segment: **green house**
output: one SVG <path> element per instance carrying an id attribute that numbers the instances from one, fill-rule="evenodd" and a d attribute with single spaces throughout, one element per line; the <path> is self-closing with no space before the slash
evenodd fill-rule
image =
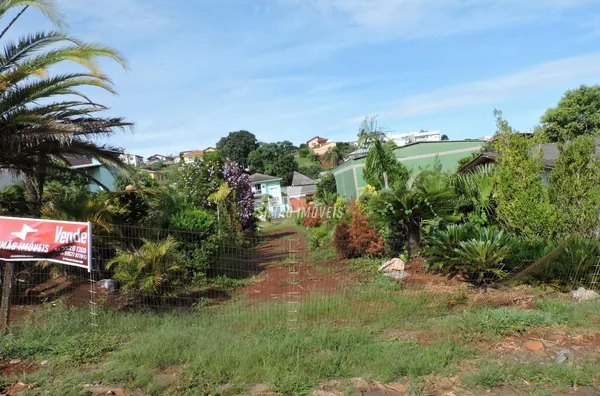
<path id="1" fill-rule="evenodd" d="M 456 171 L 460 159 L 473 153 L 481 151 L 486 142 L 482 140 L 464 140 L 460 141 L 419 142 L 400 147 L 394 150 L 395 157 L 409 169 L 413 171 L 433 166 L 437 158 L 441 164 L 443 170 Z M 361 156 L 347 161 L 335 168 L 332 172 L 335 177 L 337 190 L 338 194 L 349 200 L 357 197 L 362 189 L 366 186 L 363 176 L 363 169 L 365 165 L 366 157 L 366 152 Z"/>

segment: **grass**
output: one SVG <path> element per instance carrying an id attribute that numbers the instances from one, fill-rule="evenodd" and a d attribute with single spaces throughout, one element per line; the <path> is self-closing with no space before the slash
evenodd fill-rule
<path id="1" fill-rule="evenodd" d="M 283 395 L 308 395 L 321 382 L 328 379 L 348 380 L 355 377 L 384 382 L 396 381 L 414 385 L 415 391 L 426 393 L 419 387 L 429 375 L 449 377 L 459 375 L 464 386 L 483 389 L 525 380 L 541 387 L 549 384 L 555 387 L 592 384 L 600 366 L 600 359 L 585 361 L 575 367 L 554 365 L 523 359 L 505 360 L 488 352 L 483 356 L 477 349 L 477 341 L 501 337 L 535 328 L 557 325 L 584 328 L 594 321 L 589 318 L 600 313 L 600 302 L 576 304 L 561 300 L 542 300 L 532 311 L 513 308 L 465 308 L 448 312 L 448 303 L 454 296 L 402 290 L 402 284 L 380 275 L 356 287 L 331 296 L 315 295 L 298 305 L 296 328 L 292 330 L 287 326 L 288 305 L 272 301 L 250 306 L 247 301 L 234 301 L 224 306 L 210 306 L 180 313 L 112 312 L 99 309 L 96 329 L 90 328 L 90 310 L 49 305 L 13 328 L 11 333 L 0 337 L 0 355 L 6 358 L 48 363 L 33 373 L 2 379 L 6 383 L 18 380 L 39 385 L 35 391 L 66 395 L 81 393 L 81 384 L 97 382 L 122 385 L 145 394 L 245 394 L 253 384 L 264 384 Z M 179 371 L 179 388 L 171 387 L 159 374 L 166 369 Z M 425 343 L 385 335 L 390 334 L 428 334 L 430 341 Z M 477 371 L 464 373 L 459 368 L 468 361 L 477 362 Z"/>
<path id="2" fill-rule="evenodd" d="M 310 261 L 314 262 L 318 262 L 331 260 L 335 258 L 336 254 L 335 249 L 331 246 L 327 246 L 329 247 L 323 247 L 311 252 L 310 255 Z"/>
<path id="3" fill-rule="evenodd" d="M 301 283 L 301 280 L 299 279 L 286 279 L 282 281 L 281 280 L 281 285 L 284 286 L 293 285 L 297 285 Z"/>

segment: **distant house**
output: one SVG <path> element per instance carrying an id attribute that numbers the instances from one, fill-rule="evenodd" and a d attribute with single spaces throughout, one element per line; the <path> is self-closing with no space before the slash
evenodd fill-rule
<path id="1" fill-rule="evenodd" d="M 194 162 L 196 158 L 198 158 L 202 156 L 204 152 L 203 150 L 193 150 L 191 151 L 186 151 L 181 153 L 180 155 L 183 160 L 184 163 L 192 163 Z"/>
<path id="2" fill-rule="evenodd" d="M 144 169 L 142 171 L 147 173 L 152 179 L 159 183 L 163 182 L 166 178 L 163 172 Z"/>
<path id="3" fill-rule="evenodd" d="M 555 163 L 560 154 L 559 147 L 559 143 L 546 143 L 548 144 L 537 145 L 531 150 L 534 151 L 541 149 L 542 153 L 541 160 L 545 169 L 542 174 L 542 178 L 545 184 L 547 184 L 549 173 L 554 169 Z M 496 151 L 487 151 L 476 156 L 473 160 L 466 164 L 457 171 L 459 173 L 466 173 L 482 165 L 489 164 L 495 164 L 497 160 L 498 154 Z M 595 143 L 595 151 L 597 156 L 600 157 L 600 137 L 594 137 Z"/>
<path id="4" fill-rule="evenodd" d="M 160 154 L 155 154 L 149 157 L 148 156 L 147 163 L 149 165 L 155 165 L 161 162 L 168 165 L 168 164 L 172 164 L 176 162 L 173 156 L 169 156 Z"/>
<path id="5" fill-rule="evenodd" d="M 87 186 L 90 192 L 105 191 L 110 191 L 114 190 L 116 177 L 114 170 L 108 167 L 96 159 L 88 156 L 70 156 L 65 156 L 71 168 L 78 170 L 92 177 L 96 180 L 101 183 L 101 185 L 91 180 L 88 181 Z"/>
<path id="6" fill-rule="evenodd" d="M 127 153 L 123 153 L 119 155 L 119 157 L 125 164 L 133 166 L 139 166 L 144 164 L 144 158 L 141 156 L 133 154 Z"/>
<path id="7" fill-rule="evenodd" d="M 331 141 L 326 138 L 315 136 L 315 137 L 307 141 L 307 146 L 314 152 L 318 155 L 324 155 L 328 151 L 334 147 L 336 147 L 336 143 Z"/>
<path id="8" fill-rule="evenodd" d="M 272 214 L 277 215 L 287 210 L 287 202 L 285 202 L 282 194 L 281 183 L 282 179 L 274 176 L 258 173 L 250 175 L 250 181 L 252 184 L 252 191 L 254 195 L 254 207 L 258 208 L 262 206 L 264 197 L 268 197 L 268 202 L 269 210 Z"/>
<path id="9" fill-rule="evenodd" d="M 436 142 L 441 141 L 441 136 L 440 131 L 421 131 L 417 132 L 412 132 L 399 134 L 389 133 L 386 134 L 386 139 L 389 141 L 394 141 L 398 147 L 405 146 L 404 145 L 422 142 Z"/>
<path id="10" fill-rule="evenodd" d="M 308 206 L 307 197 L 314 195 L 317 189 L 316 182 L 312 179 L 300 173 L 295 171 L 293 175 L 292 185 L 286 188 L 287 199 L 290 210 L 295 211 Z"/>

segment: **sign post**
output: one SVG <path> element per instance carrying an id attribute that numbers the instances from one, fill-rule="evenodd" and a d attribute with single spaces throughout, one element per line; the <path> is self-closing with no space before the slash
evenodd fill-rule
<path id="1" fill-rule="evenodd" d="M 4 266 L 4 271 L 2 293 L 2 298 L 0 308 L 1 319 L 0 326 L 0 330 L 3 334 L 7 331 L 9 323 L 9 317 L 11 300 L 12 282 L 13 275 L 14 269 L 14 264 L 11 262 L 7 262 Z"/>
<path id="2" fill-rule="evenodd" d="M 71 222 L 51 220 L 8 217 L 0 216 L 0 261 L 5 261 L 2 294 L 2 299 L 0 307 L 0 331 L 5 331 L 8 325 L 14 263 L 21 261 L 45 261 L 88 269 L 91 277 L 92 267 L 92 230 L 91 223 Z"/>

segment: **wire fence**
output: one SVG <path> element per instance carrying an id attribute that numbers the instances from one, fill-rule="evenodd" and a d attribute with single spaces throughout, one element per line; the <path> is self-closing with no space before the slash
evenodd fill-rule
<path id="1" fill-rule="evenodd" d="M 589 290 L 600 290 L 600 264 L 597 258 L 580 265 L 539 265 L 533 274 L 552 275 L 544 277 L 547 288 L 534 288 L 536 277 L 528 275 L 533 282 L 518 281 L 519 285 L 493 282 L 496 273 L 477 270 L 441 274 L 424 270 L 424 260 L 417 258 L 406 263 L 398 259 L 385 263 L 388 259 L 358 259 L 342 260 L 332 255 L 326 256 L 318 255 L 323 250 L 333 251 L 329 245 L 312 251 L 306 238 L 291 228 L 264 235 L 216 237 L 208 233 L 147 228 L 124 225 L 113 225 L 95 232 L 93 243 L 93 270 L 40 262 L 34 263 L 15 263 L 11 294 L 10 323 L 18 322 L 36 310 L 58 304 L 90 310 L 90 325 L 97 325 L 99 311 L 124 312 L 191 312 L 209 315 L 217 320 L 233 316 L 249 321 L 278 320 L 294 328 L 303 319 L 336 321 L 340 312 L 375 315 L 394 304 L 401 305 L 416 317 L 447 313 L 460 306 L 508 306 L 533 308 L 537 299 L 549 293 L 555 293 L 559 284 L 564 292 L 582 286 Z M 519 277 L 526 265 L 509 270 L 508 279 Z M 387 241 L 392 252 L 397 241 Z"/>

